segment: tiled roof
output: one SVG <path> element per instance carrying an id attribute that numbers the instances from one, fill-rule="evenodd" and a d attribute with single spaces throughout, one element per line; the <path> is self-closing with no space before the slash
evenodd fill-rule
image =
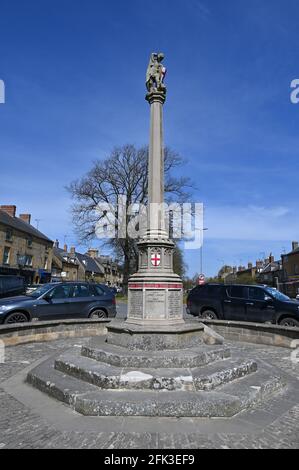
<path id="1" fill-rule="evenodd" d="M 72 258 L 70 255 L 70 254 L 66 252 L 62 249 L 58 248 L 54 246 L 53 251 L 54 256 L 56 256 L 61 262 L 65 262 L 66 261 L 65 258 L 67 258 L 67 262 L 69 262 L 70 263 Z M 73 258 L 74 259 L 74 263 L 72 264 L 78 265 L 78 260 L 77 262 L 76 258 Z"/>
<path id="2" fill-rule="evenodd" d="M 31 225 L 25 222 L 21 219 L 17 217 L 13 217 L 8 214 L 4 211 L 0 210 L 0 223 L 4 224 L 10 228 L 18 230 L 27 234 L 38 238 L 44 240 L 53 244 L 53 241 L 51 240 L 41 232 L 35 228 Z"/>
<path id="3" fill-rule="evenodd" d="M 94 259 L 87 255 L 83 255 L 79 253 L 76 252 L 75 254 L 80 263 L 85 267 L 86 271 L 93 272 L 99 274 L 104 274 L 104 269 L 99 266 L 95 261 Z"/>

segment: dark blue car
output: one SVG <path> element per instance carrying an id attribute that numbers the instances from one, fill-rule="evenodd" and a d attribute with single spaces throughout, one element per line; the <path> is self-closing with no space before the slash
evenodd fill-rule
<path id="1" fill-rule="evenodd" d="M 114 293 L 105 285 L 85 282 L 69 282 L 65 283 L 46 284 L 27 295 L 0 299 L 0 323 L 10 323 L 29 322 L 33 319 L 46 320 L 53 320 L 77 318 L 102 318 L 115 317 L 116 313 L 116 305 Z"/>

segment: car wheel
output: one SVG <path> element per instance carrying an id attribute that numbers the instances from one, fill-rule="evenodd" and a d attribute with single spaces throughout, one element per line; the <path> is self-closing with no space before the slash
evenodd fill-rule
<path id="1" fill-rule="evenodd" d="M 204 320 L 205 319 L 217 320 L 218 318 L 217 314 L 214 311 L 210 310 L 206 310 L 206 312 L 205 310 L 201 316 Z"/>
<path id="2" fill-rule="evenodd" d="M 6 324 L 25 323 L 29 321 L 26 315 L 27 314 L 25 314 L 21 312 L 14 312 L 7 316 L 4 321 L 5 325 Z"/>
<path id="3" fill-rule="evenodd" d="M 107 315 L 105 311 L 101 309 L 96 309 L 90 314 L 89 318 L 92 319 L 103 319 L 107 318 Z"/>
<path id="4" fill-rule="evenodd" d="M 295 319 L 291 318 L 284 318 L 284 319 L 280 321 L 280 325 L 282 326 L 295 327 L 299 327 L 299 321 Z"/>

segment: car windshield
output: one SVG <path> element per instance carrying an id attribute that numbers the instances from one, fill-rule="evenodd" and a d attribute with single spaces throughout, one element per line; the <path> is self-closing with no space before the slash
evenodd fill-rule
<path id="1" fill-rule="evenodd" d="M 290 301 L 291 299 L 287 296 L 284 294 L 283 294 L 277 290 L 273 288 L 268 287 L 267 286 L 266 291 L 276 299 L 282 301 Z"/>
<path id="2" fill-rule="evenodd" d="M 37 298 L 41 296 L 51 289 L 52 287 L 56 287 L 52 284 L 46 284 L 44 285 L 39 287 L 34 290 L 34 291 L 29 294 L 26 294 L 30 297 Z"/>

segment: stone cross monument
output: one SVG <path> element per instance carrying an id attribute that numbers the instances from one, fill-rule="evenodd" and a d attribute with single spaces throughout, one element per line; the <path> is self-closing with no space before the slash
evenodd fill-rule
<path id="1" fill-rule="evenodd" d="M 138 244 L 139 254 L 139 271 L 129 279 L 128 308 L 128 314 L 127 323 L 133 323 L 139 325 L 173 325 L 183 323 L 183 288 L 181 279 L 173 271 L 173 259 L 174 243 L 169 238 L 165 222 L 164 203 L 164 155 L 163 132 L 163 108 L 166 98 L 166 88 L 164 81 L 166 70 L 162 63 L 164 58 L 163 53 L 152 53 L 146 75 L 146 87 L 148 92 L 146 98 L 150 105 L 150 136 L 148 174 L 148 206 L 147 229 Z"/>

